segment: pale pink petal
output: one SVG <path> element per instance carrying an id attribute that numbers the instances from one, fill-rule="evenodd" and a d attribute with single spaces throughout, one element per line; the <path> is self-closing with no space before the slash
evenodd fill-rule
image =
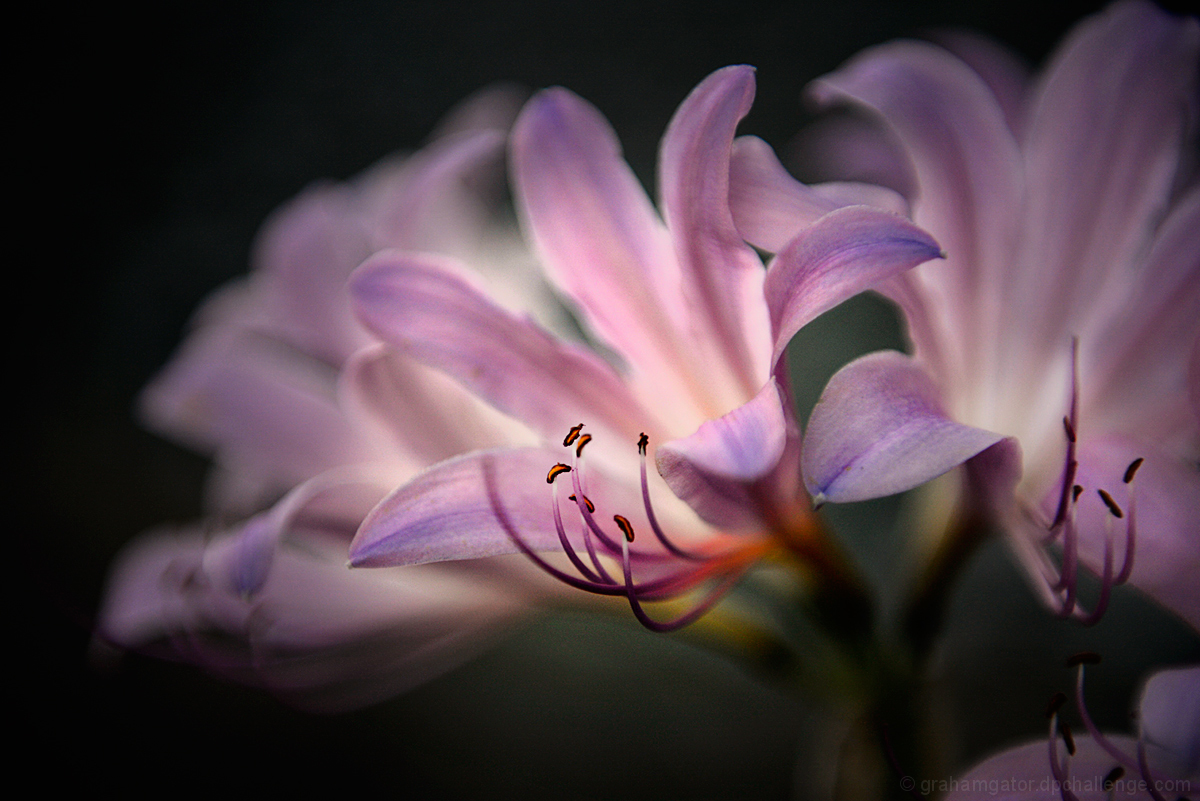
<path id="1" fill-rule="evenodd" d="M 1023 128 L 1030 74 L 1028 65 L 1015 53 L 989 37 L 964 29 L 937 31 L 931 39 L 958 57 L 975 70 L 993 92 L 1011 130 L 1019 135 Z"/>
<path id="2" fill-rule="evenodd" d="M 1184 777 L 1200 777 L 1200 665 L 1159 671 L 1150 676 L 1142 690 L 1138 707 L 1138 719 L 1147 742 L 1159 747 L 1166 757 L 1170 757 L 1173 764 L 1166 766 L 1169 775 Z"/>
<path id="3" fill-rule="evenodd" d="M 943 49 L 920 42 L 896 42 L 865 51 L 836 72 L 817 81 L 811 91 L 822 103 L 853 102 L 879 112 L 898 137 L 915 169 L 917 188 L 913 201 L 914 221 L 933 235 L 948 255 L 947 260 L 920 269 L 923 298 L 956 334 L 951 370 L 963 370 L 967 351 L 987 371 L 995 358 L 991 353 L 1001 316 L 997 302 L 1005 287 L 1023 201 L 1023 164 L 1016 142 L 991 89 L 975 71 Z"/>
<path id="4" fill-rule="evenodd" d="M 444 373 L 425 366 L 381 344 L 362 349 L 348 362 L 339 379 L 339 396 L 342 408 L 359 427 L 376 432 L 388 442 L 390 458 L 402 463 L 405 470 L 411 471 L 405 480 L 426 466 L 468 451 L 525 441 L 533 444 L 534 438 L 519 422 L 492 409 Z"/>
<path id="5" fill-rule="evenodd" d="M 740 528 L 762 523 L 757 500 L 752 494 L 750 484 L 773 471 L 783 454 L 787 438 L 787 427 L 781 394 L 773 378 L 751 401 L 720 418 L 705 422 L 689 437 L 665 443 L 656 450 L 656 461 L 659 472 L 676 495 L 687 503 L 708 523 L 727 528 Z"/>
<path id="6" fill-rule="evenodd" d="M 597 447 L 605 448 L 637 442 L 640 421 L 647 419 L 616 372 L 589 350 L 555 339 L 527 318 L 520 318 L 496 306 L 465 278 L 465 272 L 450 260 L 431 255 L 385 251 L 364 262 L 352 280 L 352 290 L 362 322 L 376 335 L 421 362 L 444 371 L 498 409 L 525 422 L 548 441 L 560 440 L 571 426 L 584 422 L 597 436 Z"/>
<path id="7" fill-rule="evenodd" d="M 351 313 L 344 283 L 353 269 L 372 251 L 363 222 L 355 216 L 353 188 L 319 183 L 273 213 L 258 234 L 252 259 L 255 299 L 265 323 L 277 337 L 335 366 L 369 341 Z"/>
<path id="8" fill-rule="evenodd" d="M 1003 266 L 1010 271 L 1011 293 L 1023 302 L 1014 308 L 1016 335 L 1033 342 L 1065 342 L 1102 303 L 1120 302 L 1127 288 L 1128 268 L 1148 245 L 1147 238 L 1167 208 L 1175 181 L 1190 114 L 1195 112 L 1197 66 L 1200 62 L 1200 22 L 1166 15 L 1149 3 L 1118 3 L 1077 27 L 1060 49 L 1034 92 L 1023 149 L 1030 190 L 1019 259 Z"/>
<path id="9" fill-rule="evenodd" d="M 624 358 L 634 383 L 648 383 L 662 405 L 682 409 L 694 404 L 696 376 L 687 350 L 690 313 L 680 292 L 680 271 L 669 234 L 622 156 L 616 136 L 597 109 L 563 88 L 542 91 L 527 104 L 514 128 L 511 149 L 515 189 L 524 223 L 551 280 L 577 308 L 587 329 Z"/>
<path id="10" fill-rule="evenodd" d="M 814 181 L 846 180 L 888 188 L 910 201 L 917 196 L 914 168 L 897 136 L 877 113 L 856 107 L 846 106 L 830 110 L 801 130 L 786 149 L 785 162 L 798 173 Z"/>
<path id="11" fill-rule="evenodd" d="M 1081 442 L 1076 483 L 1086 488 L 1079 500 L 1076 516 L 1081 560 L 1098 574 L 1102 570 L 1106 526 L 1112 526 L 1116 553 L 1124 553 L 1124 520 L 1113 520 L 1096 490 L 1105 489 L 1123 510 L 1129 509 L 1128 487 L 1121 481 L 1126 469 L 1135 458 L 1146 459 L 1136 474 L 1136 554 L 1130 582 L 1200 630 L 1200 583 L 1196 579 L 1200 558 L 1200 477 L 1196 467 L 1158 449 L 1120 436 Z M 1050 508 L 1049 498 L 1043 507 Z"/>
<path id="12" fill-rule="evenodd" d="M 98 623 L 99 636 L 121 646 L 182 657 L 228 677 L 264 687 L 301 706 L 318 709 L 340 709 L 370 703 L 431 678 L 476 653 L 503 625 L 524 611 L 527 593 L 519 583 L 499 584 L 501 565 L 429 566 L 399 570 L 351 571 L 344 565 L 344 546 L 319 534 L 293 534 L 299 547 L 283 549 L 263 590 L 251 600 L 225 586 L 208 568 L 216 553 L 229 548 L 242 532 L 157 531 L 136 540 L 120 555 L 113 568 Z"/>
<path id="13" fill-rule="evenodd" d="M 664 216 L 672 236 L 683 275 L 682 293 L 693 318 L 694 349 L 706 367 L 710 390 L 719 393 L 716 405 L 722 413 L 743 403 L 763 386 L 772 365 L 765 360 L 770 340 L 769 324 L 762 298 L 763 266 L 754 251 L 741 240 L 729 209 L 729 161 L 736 125 L 749 110 L 754 94 L 754 73 L 751 67 L 735 66 L 716 71 L 697 86 L 678 109 L 662 141 L 659 180 Z"/>
<path id="14" fill-rule="evenodd" d="M 793 335 L 808 322 L 847 299 L 895 275 L 940 255 L 939 245 L 928 234 L 899 215 L 855 205 L 833 211 L 807 228 L 781 251 L 770 263 L 765 288 L 775 340 L 772 364 L 778 362 Z"/>
<path id="15" fill-rule="evenodd" d="M 909 206 L 902 196 L 890 189 L 870 184 L 850 182 L 834 182 L 808 186 L 794 179 L 782 165 L 769 145 L 758 137 L 744 136 L 734 140 L 730 170 L 730 208 L 739 231 L 744 239 L 755 246 L 774 253 L 779 251 L 802 230 L 830 211 L 849 205 L 869 205 L 907 216 Z"/>
<path id="16" fill-rule="evenodd" d="M 1083 342 L 1088 345 L 1087 399 L 1089 406 L 1101 409 L 1102 418 L 1088 417 L 1091 424 L 1103 428 L 1120 426 L 1165 439 L 1175 437 L 1176 430 L 1196 430 L 1196 419 L 1187 402 L 1189 344 L 1200 334 L 1200 223 L 1200 186 L 1180 200 L 1160 227 L 1143 266 L 1130 273 L 1131 283 L 1122 309 L 1105 322 L 1105 328 Z"/>
<path id="17" fill-rule="evenodd" d="M 207 327 L 194 334 L 171 364 L 143 392 L 140 409 L 150 427 L 237 465 L 238 469 L 285 488 L 337 465 L 378 456 L 378 445 L 365 439 L 346 420 L 335 399 L 336 375 L 331 367 L 262 334 L 228 325 Z"/>
<path id="18" fill-rule="evenodd" d="M 918 486 L 1005 439 L 1001 435 L 956 423 L 944 414 L 937 389 L 926 373 L 909 358 L 896 352 L 881 352 L 864 356 L 839 371 L 828 383 L 807 424 L 802 462 L 806 485 L 816 501 L 847 502 L 890 495 Z"/>
<path id="19" fill-rule="evenodd" d="M 986 760 L 962 775 L 944 780 L 930 780 L 926 788 L 932 792 L 947 791 L 946 801 L 1062 801 L 1063 795 L 1050 768 L 1048 742 L 1043 739 L 1005 751 Z M 1068 757 L 1065 746 L 1060 742 L 1057 750 L 1058 760 L 1067 760 L 1069 788 L 1080 801 L 1108 801 L 1112 798 L 1148 801 L 1152 798 L 1140 776 L 1127 771 L 1115 786 L 1115 793 L 1105 789 L 1104 780 L 1117 764 L 1113 757 L 1090 737 L 1076 736 L 1076 754 Z M 1136 739 L 1124 736 L 1108 736 L 1108 740 L 1132 758 L 1136 758 L 1137 748 Z M 1162 758 L 1156 749 L 1149 749 L 1148 757 L 1152 770 L 1159 768 L 1156 778 L 1167 778 L 1162 771 Z"/>
<path id="20" fill-rule="evenodd" d="M 383 500 L 364 520 L 350 548 L 350 562 L 356 567 L 392 566 L 477 558 L 519 551 L 515 537 L 534 550 L 557 550 L 561 548 L 552 511 L 552 491 L 547 482 L 548 471 L 566 454 L 549 449 L 516 449 L 475 452 L 433 466 Z M 636 485 L 630 480 L 613 482 L 593 469 L 586 477 L 587 496 L 596 503 L 598 519 L 610 520 L 613 513 L 624 514 L 641 530 L 648 530 Z M 576 547 L 582 549 L 578 526 L 567 526 L 567 533 Z M 569 481 L 569 475 L 558 480 Z"/>
<path id="21" fill-rule="evenodd" d="M 464 258 L 474 254 L 494 206 L 499 205 L 505 135 L 503 130 L 466 130 L 435 141 L 393 167 L 385 163 L 366 176 L 358 205 L 362 224 L 369 228 L 371 252 L 389 247 L 437 252 Z"/>

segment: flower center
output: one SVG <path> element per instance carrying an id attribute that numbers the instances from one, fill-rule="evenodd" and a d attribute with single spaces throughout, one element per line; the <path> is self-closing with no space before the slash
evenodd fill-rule
<path id="1" fill-rule="evenodd" d="M 570 464 L 558 462 L 549 469 L 546 480 L 551 489 L 551 511 L 560 545 L 575 573 L 557 568 L 532 549 L 516 531 L 508 531 L 518 548 L 543 570 L 568 585 L 595 594 L 626 597 L 637 620 L 652 631 L 672 631 L 688 625 L 713 607 L 766 549 L 766 545 L 756 541 L 711 552 L 700 552 L 678 546 L 660 524 L 651 500 L 647 470 L 648 436 L 641 434 L 637 443 L 640 459 L 640 483 L 645 517 L 659 547 L 632 547 L 637 537 L 630 518 L 619 513 L 611 516 L 618 532 L 607 531 L 596 518 L 597 507 L 587 492 L 584 450 L 592 438 L 582 424 L 572 427 L 563 441 L 563 447 L 571 449 Z M 642 605 L 648 601 L 667 601 L 690 593 L 706 582 L 714 583 L 710 590 L 686 611 L 671 620 L 661 621 L 651 618 Z M 572 493 L 567 497 L 577 514 L 584 555 L 572 543 L 564 521 L 557 479 L 570 474 Z M 615 578 L 604 562 L 620 561 L 621 575 Z M 642 576 L 634 578 L 635 567 Z"/>

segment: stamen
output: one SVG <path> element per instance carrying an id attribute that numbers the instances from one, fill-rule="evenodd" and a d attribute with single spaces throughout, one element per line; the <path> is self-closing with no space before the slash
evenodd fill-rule
<path id="1" fill-rule="evenodd" d="M 1109 494 L 1103 489 L 1098 489 L 1097 491 L 1102 500 L 1108 508 L 1110 512 L 1116 519 L 1124 519 L 1124 514 L 1120 508 Z"/>
<path id="2" fill-rule="evenodd" d="M 585 425 L 581 422 L 580 424 L 573 426 L 569 431 L 563 441 L 563 447 L 569 447 L 579 435 Z"/>
<path id="3" fill-rule="evenodd" d="M 1046 718 L 1053 718 L 1065 703 L 1067 699 L 1066 695 L 1062 692 L 1056 692 L 1049 701 L 1046 713 Z"/>
<path id="4" fill-rule="evenodd" d="M 1112 768 L 1105 776 L 1102 785 L 1103 789 L 1107 792 L 1112 791 L 1116 782 L 1122 778 L 1125 774 L 1125 770 L 1122 766 L 1118 765 Z"/>
<path id="5" fill-rule="evenodd" d="M 1099 655 L 1089 652 L 1085 652 L 1074 656 L 1066 662 L 1068 667 L 1078 667 L 1075 692 L 1075 703 L 1081 719 L 1093 740 L 1111 756 L 1120 763 L 1132 770 L 1137 769 L 1133 761 L 1123 753 L 1110 741 L 1102 734 L 1090 716 L 1084 700 L 1084 667 L 1088 664 L 1097 664 L 1101 661 Z"/>
<path id="6" fill-rule="evenodd" d="M 694 561 L 705 561 L 706 557 L 692 553 L 675 545 L 667 536 L 665 532 L 659 524 L 652 505 L 649 492 L 647 466 L 647 455 L 648 437 L 644 432 L 639 435 L 638 445 L 640 461 L 640 470 L 641 486 L 644 506 L 647 518 L 653 532 L 661 544 L 670 552 L 678 557 Z"/>
<path id="7" fill-rule="evenodd" d="M 1122 481 L 1127 485 L 1132 482 L 1138 470 L 1144 462 L 1144 458 L 1138 457 L 1130 463 L 1125 472 Z"/>
<path id="8" fill-rule="evenodd" d="M 595 511 L 595 506 L 591 500 L 585 496 L 583 501 L 587 507 L 589 512 L 594 513 Z M 575 494 L 569 495 L 569 500 L 575 502 L 578 500 Z"/>
<path id="9" fill-rule="evenodd" d="M 1083 493 L 1084 489 L 1081 485 L 1075 484 L 1072 489 L 1072 501 L 1077 501 L 1080 495 Z"/>
<path id="10" fill-rule="evenodd" d="M 625 516 L 619 515 L 614 515 L 614 520 L 624 535 L 626 542 L 631 543 L 634 541 L 635 537 L 632 525 Z"/>
<path id="11" fill-rule="evenodd" d="M 1101 656 L 1094 652 L 1085 651 L 1074 654 L 1067 659 L 1066 666 L 1069 668 L 1087 664 L 1099 664 L 1101 661 Z"/>
<path id="12" fill-rule="evenodd" d="M 583 447 L 588 444 L 592 439 L 592 435 L 585 433 L 579 439 L 576 448 L 576 457 L 582 456 Z"/>
<path id="13" fill-rule="evenodd" d="M 1049 528 L 1053 530 L 1063 524 L 1067 515 L 1068 495 L 1072 490 L 1078 465 L 1076 458 L 1078 403 L 1078 337 L 1072 337 L 1071 350 L 1070 400 L 1068 415 L 1063 420 L 1067 441 L 1067 450 L 1062 483 L 1062 489 L 1056 514 Z"/>
<path id="14" fill-rule="evenodd" d="M 547 484 L 554 484 L 555 479 L 560 475 L 564 473 L 571 472 L 571 467 L 562 463 L 558 463 L 549 470 L 547 477 Z"/>
<path id="15" fill-rule="evenodd" d="M 1073 736 L 1069 725 L 1061 721 L 1059 723 L 1059 730 L 1063 737 L 1064 742 L 1067 748 L 1069 755 L 1074 756 L 1076 753 L 1076 748 Z"/>

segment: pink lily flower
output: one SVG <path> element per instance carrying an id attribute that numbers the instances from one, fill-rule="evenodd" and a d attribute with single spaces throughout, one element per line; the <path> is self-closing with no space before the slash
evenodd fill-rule
<path id="1" fill-rule="evenodd" d="M 1095 726 L 1085 704 L 1084 663 L 1098 660 L 1093 654 L 1082 654 L 1071 661 L 1078 662 L 1075 704 L 1084 729 L 1076 734 L 1061 719 L 1060 709 L 1067 698 L 1060 693 L 1050 702 L 1048 739 L 1025 744 L 991 757 L 953 781 L 931 782 L 931 789 L 949 790 L 948 801 L 960 801 L 1001 797 L 1024 801 L 1078 801 L 1120 798 L 1164 800 L 1191 796 L 1200 780 L 1200 665 L 1158 671 L 1147 678 L 1140 695 L 1136 717 L 1138 736 L 1104 734 Z"/>
<path id="2" fill-rule="evenodd" d="M 482 447 L 533 441 L 522 425 L 490 409 L 445 376 L 383 346 L 356 321 L 345 286 L 348 275 L 368 254 L 388 246 L 461 254 L 487 253 L 498 275 L 512 276 L 529 257 L 514 232 L 489 223 L 506 133 L 519 106 L 510 91 L 484 93 L 457 110 L 430 145 L 408 158 L 388 160 L 349 184 L 313 186 L 273 216 L 259 236 L 251 275 L 217 291 L 196 316 L 194 330 L 180 352 L 142 395 L 142 412 L 152 428 L 215 457 L 216 465 L 209 493 L 214 523 L 148 533 L 128 546 L 112 570 L 99 624 L 100 636 L 118 645 L 169 654 L 273 691 L 309 707 L 342 707 L 364 703 L 411 686 L 459 663 L 545 592 L 545 582 L 520 559 L 367 572 L 346 570 L 346 547 L 362 520 L 382 497 L 432 463 Z"/>
<path id="3" fill-rule="evenodd" d="M 1200 403 L 1200 328 L 1200 191 L 1190 177 L 1200 26 L 1141 2 L 1122 2 L 1079 24 L 1032 83 L 997 46 L 958 37 L 948 41 L 955 53 L 931 44 L 903 40 L 870 49 L 813 85 L 813 95 L 824 104 L 847 103 L 873 114 L 886 128 L 878 146 L 843 154 L 848 162 L 887 163 L 911 202 L 912 218 L 945 245 L 948 258 L 891 279 L 882 289 L 904 312 L 915 354 L 875 353 L 848 365 L 831 380 L 809 421 L 803 466 L 806 485 L 818 500 L 853 501 L 905 491 L 966 463 L 962 515 L 1003 528 L 1039 593 L 1056 613 L 1094 623 L 1103 612 L 1113 587 L 1127 580 L 1200 629 Z M 795 209 L 812 196 L 761 150 L 747 150 L 733 169 L 738 225 L 754 243 L 771 248 L 804 221 L 781 219 L 779 197 Z M 1081 564 L 1101 578 L 1100 598 L 1087 610 L 1077 591 Z"/>
<path id="4" fill-rule="evenodd" d="M 511 133 L 510 166 L 521 220 L 548 277 L 575 311 L 585 332 L 611 360 L 578 343 L 559 339 L 493 302 L 459 261 L 443 256 L 397 250 L 372 255 L 351 278 L 351 290 L 365 328 L 398 351 L 446 373 L 497 409 L 527 424 L 542 440 L 536 448 L 483 450 L 434 466 L 384 500 L 363 523 L 350 549 L 355 566 L 405 565 L 522 552 L 563 583 L 592 593 L 626 598 L 641 623 L 658 630 L 682 626 L 706 611 L 757 558 L 783 544 L 822 568 L 833 560 L 799 478 L 800 437 L 780 356 L 794 333 L 809 320 L 854 294 L 940 254 L 936 242 L 902 216 L 863 206 L 853 187 L 779 251 L 767 269 L 735 228 L 729 206 L 729 164 L 734 131 L 754 99 L 754 74 L 748 66 L 721 69 L 699 84 L 678 109 L 663 139 L 660 162 L 661 219 L 621 156 L 617 138 L 597 110 L 563 88 L 545 90 L 526 104 Z M 665 622 L 648 615 L 642 603 L 681 596 L 706 583 L 713 590 L 687 611 Z M 560 568 L 540 554 L 563 550 L 570 565 Z"/>

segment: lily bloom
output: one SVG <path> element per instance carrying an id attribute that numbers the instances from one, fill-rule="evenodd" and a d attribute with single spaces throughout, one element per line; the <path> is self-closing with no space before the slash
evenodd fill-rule
<path id="1" fill-rule="evenodd" d="M 1190 796 L 1200 778 L 1200 666 L 1165 669 L 1150 675 L 1141 690 L 1136 717 L 1137 737 L 1103 734 L 1096 726 L 1086 708 L 1084 666 L 1099 660 L 1095 654 L 1079 654 L 1068 663 L 1077 668 L 1074 697 L 1077 713 L 1083 725 L 1077 736 L 1063 720 L 1061 710 L 1067 698 L 1061 693 L 1052 698 L 1047 714 L 1049 721 L 1049 739 L 1019 746 L 985 760 L 960 778 L 946 782 L 949 801 L 1002 797 L 1032 801 L 1083 801 L 1087 799 L 1131 798 L 1159 801 Z"/>
<path id="2" fill-rule="evenodd" d="M 884 136 L 872 147 L 844 153 L 846 163 L 888 163 L 915 220 L 945 246 L 948 258 L 896 277 L 881 288 L 904 312 L 915 354 L 873 353 L 846 367 L 831 380 L 809 421 L 804 459 L 805 485 L 820 500 L 853 501 L 901 492 L 966 463 L 962 517 L 1003 527 L 1042 598 L 1060 615 L 1098 621 L 1114 586 L 1127 580 L 1200 629 L 1200 403 L 1200 328 L 1200 190 L 1191 178 L 1200 26 L 1141 2 L 1122 2 L 1079 24 L 1032 82 L 997 46 L 962 38 L 948 40 L 951 49 L 905 40 L 869 49 L 811 87 L 822 104 L 851 104 L 882 122 Z M 751 240 L 768 248 L 793 230 L 780 222 L 779 196 L 797 208 L 808 202 L 806 191 L 760 153 L 747 152 L 734 177 L 739 225 Z M 1077 590 L 1081 564 L 1100 577 L 1099 599 L 1087 610 Z"/>
<path id="3" fill-rule="evenodd" d="M 520 104 L 508 91 L 482 93 L 456 111 L 433 142 L 412 156 L 385 161 L 351 183 L 315 185 L 271 217 L 258 237 L 251 275 L 218 290 L 198 314 L 184 347 L 142 395 L 142 416 L 159 432 L 214 456 L 216 463 L 209 490 L 210 521 L 147 534 L 127 547 L 112 570 L 98 633 L 114 644 L 185 659 L 315 708 L 352 706 L 413 685 L 460 662 L 544 592 L 521 559 L 367 572 L 346 570 L 346 547 L 363 518 L 386 493 L 431 464 L 476 448 L 532 441 L 522 425 L 486 407 L 450 379 L 380 344 L 356 321 L 345 285 L 350 272 L 375 249 L 398 246 L 453 253 L 489 253 L 488 264 L 517 287 L 516 272 L 530 260 L 514 229 L 491 222 L 506 132 Z"/>
<path id="4" fill-rule="evenodd" d="M 640 622 L 655 630 L 679 627 L 702 615 L 759 556 L 785 545 L 835 580 L 838 567 L 799 478 L 800 438 L 781 357 L 795 331 L 842 300 L 940 253 L 934 240 L 902 216 L 857 204 L 878 190 L 851 185 L 773 259 L 767 269 L 735 228 L 729 206 L 729 162 L 735 129 L 754 99 L 754 70 L 736 65 L 718 71 L 700 83 L 679 107 L 662 141 L 659 178 L 661 218 L 623 159 L 614 133 L 595 108 L 561 87 L 542 91 L 525 106 L 513 129 L 510 151 L 511 178 L 525 231 L 549 279 L 575 311 L 595 350 L 551 335 L 492 301 L 464 265 L 444 256 L 393 250 L 371 256 L 350 279 L 356 307 L 366 329 L 398 351 L 446 373 L 493 407 L 523 422 L 541 438 L 537 448 L 483 450 L 434 466 L 384 500 L 364 522 L 350 549 L 354 566 L 404 565 L 521 552 L 559 580 L 587 592 L 626 598 Z M 682 596 L 708 583 L 713 589 L 690 608 L 665 622 L 649 615 L 642 604 Z M 545 551 L 565 552 L 565 560 L 542 556 Z"/>

